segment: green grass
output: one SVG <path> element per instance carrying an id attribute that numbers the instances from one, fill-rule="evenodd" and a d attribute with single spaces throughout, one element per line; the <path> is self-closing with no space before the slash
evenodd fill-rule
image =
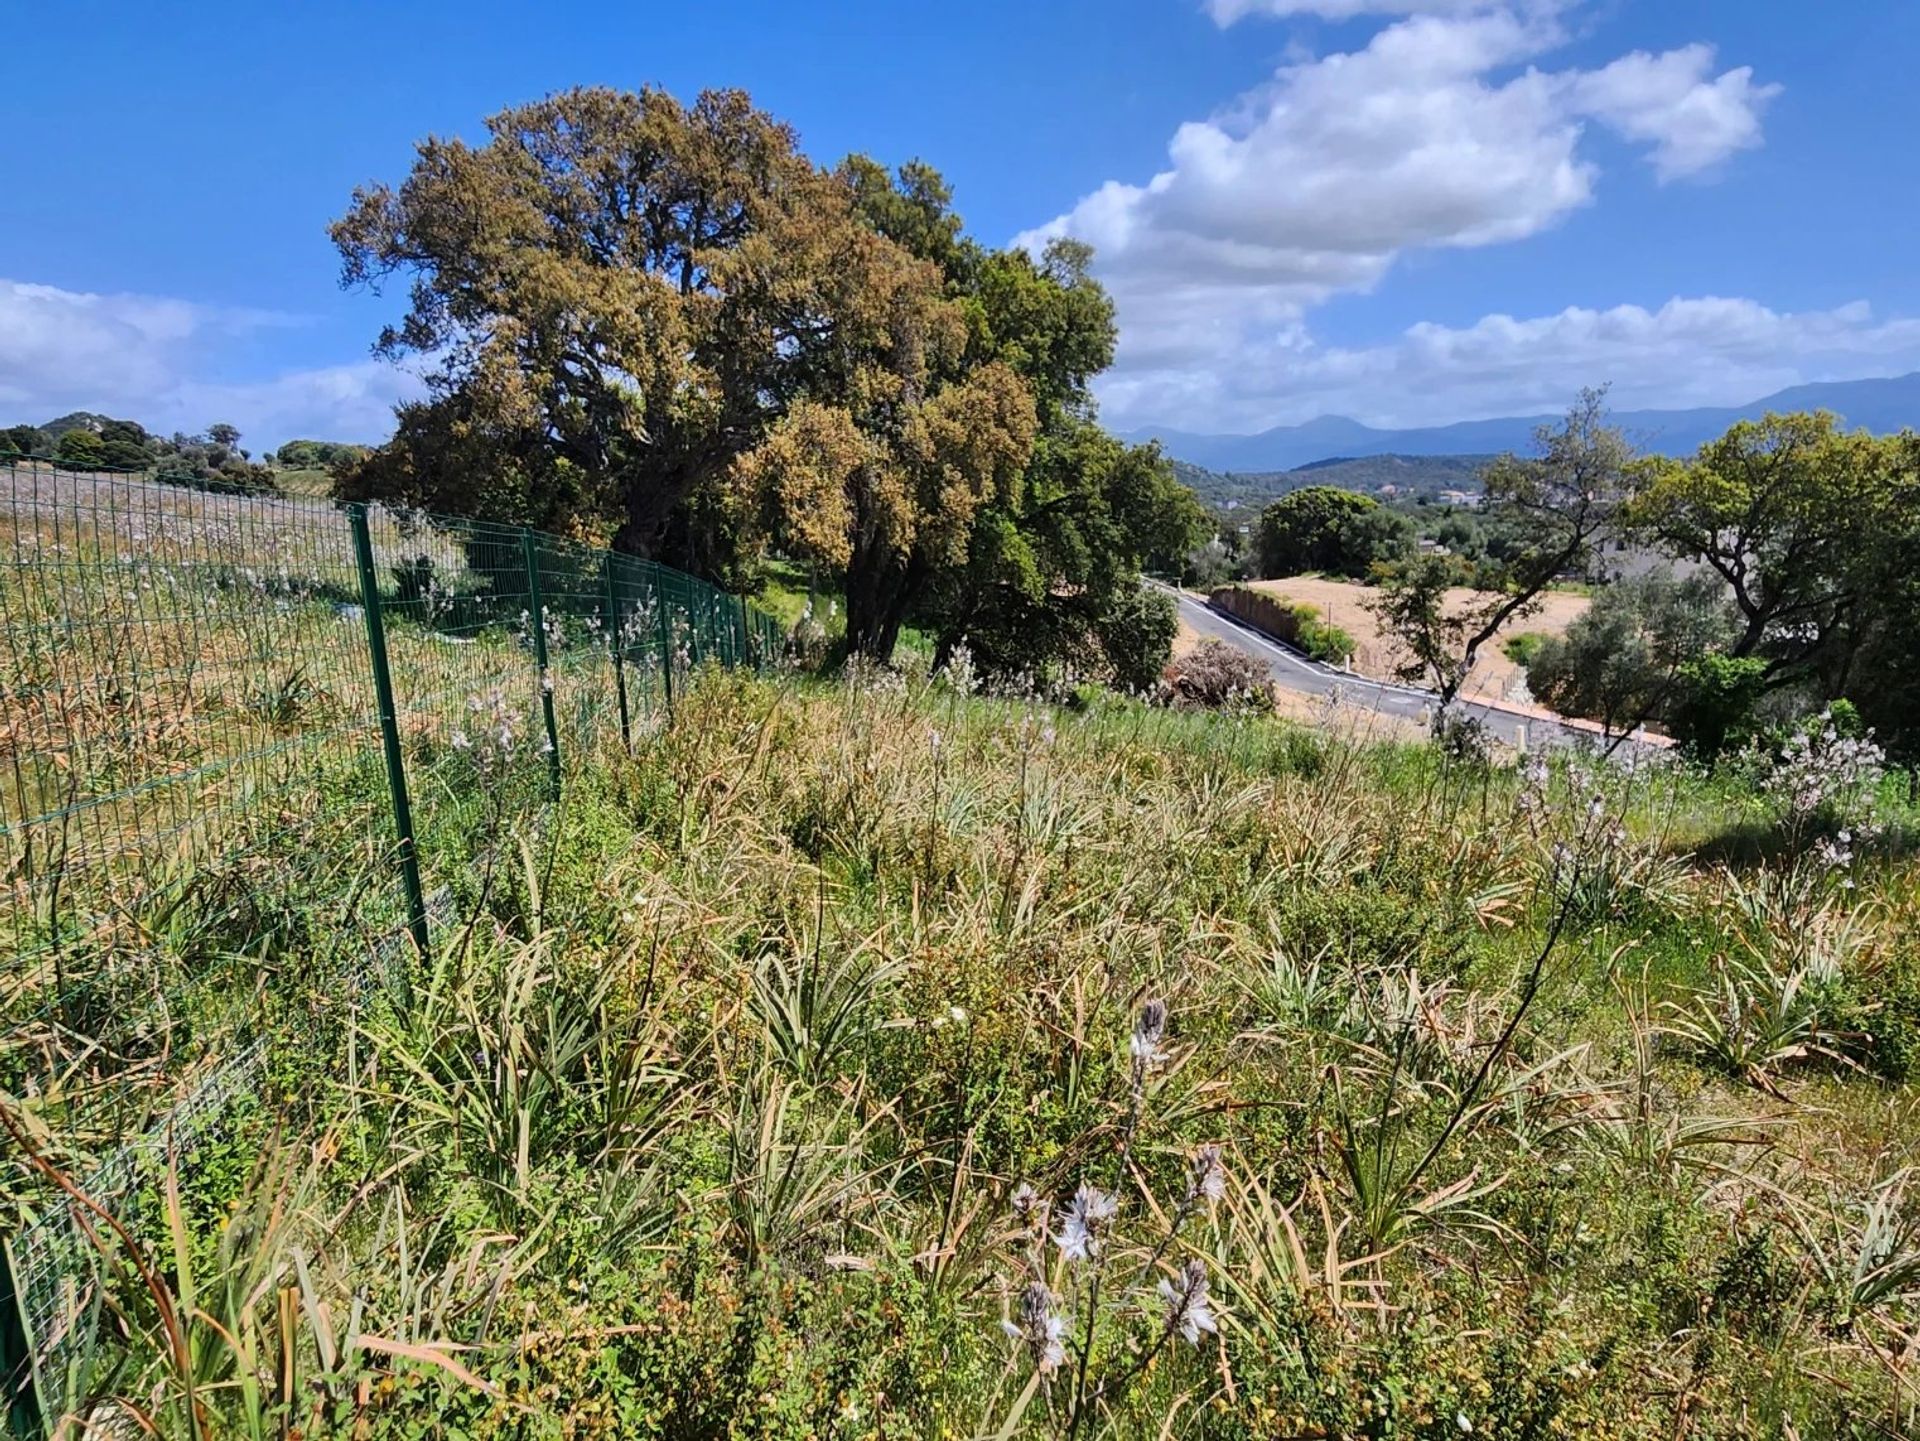
<path id="1" fill-rule="evenodd" d="M 1523 668 L 1530 666 L 1538 656 L 1548 639 L 1544 633 L 1527 631 L 1514 634 L 1502 639 L 1501 651 L 1507 658 Z"/>
<path id="2" fill-rule="evenodd" d="M 1913 817 L 1889 791 L 1884 829 L 1841 877 L 1796 854 L 1727 871 L 1695 854 L 1731 827 L 1767 819 L 1753 795 L 1688 773 L 1563 766 L 1541 780 L 1283 723 L 1098 701 L 1080 712 L 995 701 L 895 677 L 857 686 L 706 671 L 634 750 L 571 748 L 562 801 L 539 805 L 539 756 L 440 765 L 428 866 L 451 890 L 436 954 L 398 989 L 354 997 L 335 979 L 359 942 L 338 897 L 299 899 L 314 858 L 354 847 L 346 822 L 378 775 L 342 769 L 290 807 L 302 830 L 270 854 L 242 847 L 233 863 L 278 904 L 222 933 L 228 983 L 169 997 L 183 1020 L 247 1010 L 268 1039 L 267 1094 L 151 1180 L 140 1223 L 154 1284 L 121 1272 L 94 1385 L 185 1435 L 189 1386 L 220 1434 L 554 1436 L 1848 1437 L 1906 1433 L 1915 1401 L 1907 1368 L 1920 1266 L 1901 1173 L 1919 1141 L 1903 1060 L 1920 1028 Z M 1084 1262 L 1057 1243 L 1081 1185 L 1116 1198 Z M 1818 1043 L 1750 1061 L 1763 1012 Z M 1714 1033 L 1699 1003 L 1732 974 L 1737 1005 Z M 185 1359 L 172 1360 L 156 1289 L 184 1315 Z M 1065 1360 L 1044 1370 L 1047 1314 L 1061 1319 Z"/>
<path id="3" fill-rule="evenodd" d="M 822 628 L 830 648 L 844 639 L 846 622 L 844 596 L 836 589 L 823 586 L 809 566 L 774 558 L 763 565 L 755 601 L 791 632 L 812 603 L 812 620 Z M 925 670 L 936 652 L 936 640 L 930 633 L 912 626 L 904 626 L 897 643 L 893 663 Z"/>

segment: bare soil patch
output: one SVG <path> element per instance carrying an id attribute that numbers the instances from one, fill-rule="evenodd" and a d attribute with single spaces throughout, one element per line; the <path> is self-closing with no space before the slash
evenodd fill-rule
<path id="1" fill-rule="evenodd" d="M 1314 577 L 1249 582 L 1255 588 L 1290 600 L 1313 604 L 1327 621 L 1346 631 L 1357 643 L 1352 665 L 1354 672 L 1375 679 L 1394 679 L 1394 668 L 1406 657 L 1402 648 L 1384 636 L 1367 603 L 1378 593 L 1375 586 Z M 1505 628 L 1482 650 L 1461 693 L 1462 700 L 1507 702 L 1521 694 L 1522 671 L 1501 649 L 1502 642 L 1514 634 L 1532 632 L 1559 634 L 1591 604 L 1587 596 L 1550 591 L 1538 612 Z M 1448 593 L 1448 605 L 1465 607 L 1477 594 L 1461 587 Z"/>

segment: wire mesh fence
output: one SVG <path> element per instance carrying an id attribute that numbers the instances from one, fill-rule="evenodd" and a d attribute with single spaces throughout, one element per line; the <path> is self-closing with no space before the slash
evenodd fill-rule
<path id="1" fill-rule="evenodd" d="M 133 1138 L 167 1123 L 210 1059 L 248 1053 L 248 969 L 311 945 L 317 924 L 363 932 L 367 955 L 404 936 L 430 947 L 437 859 L 449 870 L 479 806 L 536 806 L 559 791 L 569 770 L 607 747 L 639 744 L 696 665 L 766 666 L 785 640 L 774 619 L 698 579 L 647 561 L 514 527 L 321 500 L 242 494 L 129 474 L 76 472 L 26 458 L 0 458 L 0 966 L 0 1090 L 20 1099 L 44 1134 L 61 1136 L 71 1174 L 101 1173 Z M 0 1158 L 0 1200 L 18 1214 L 48 1201 L 22 1157 Z M 43 1299 L 59 1286 L 36 1272 L 16 1287 Z"/>

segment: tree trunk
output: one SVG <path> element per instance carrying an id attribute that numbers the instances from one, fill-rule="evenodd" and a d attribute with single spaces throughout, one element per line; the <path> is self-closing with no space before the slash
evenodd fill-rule
<path id="1" fill-rule="evenodd" d="M 890 660 L 919 579 L 925 568 L 915 559 L 903 564 L 889 558 L 857 555 L 848 575 L 846 641 L 849 651 L 884 662 Z"/>

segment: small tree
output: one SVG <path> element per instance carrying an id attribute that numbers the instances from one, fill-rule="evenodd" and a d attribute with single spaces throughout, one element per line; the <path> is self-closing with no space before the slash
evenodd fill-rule
<path id="1" fill-rule="evenodd" d="M 207 428 L 207 437 L 214 445 L 227 449 L 235 448 L 240 437 L 240 433 L 236 427 L 227 423 L 214 423 Z"/>
<path id="2" fill-rule="evenodd" d="M 62 465 L 75 469 L 96 469 L 105 463 L 105 444 L 97 433 L 86 429 L 72 429 L 62 434 L 56 448 L 55 457 Z"/>
<path id="3" fill-rule="evenodd" d="M 1690 660 L 1728 645 L 1739 630 L 1721 585 L 1711 576 L 1695 576 L 1682 580 L 1663 570 L 1601 589 L 1589 610 L 1571 624 L 1564 636 L 1545 636 L 1527 669 L 1532 694 L 1559 713 L 1600 721 L 1610 750 L 1647 721 L 1666 718 L 1684 686 L 1682 670 Z"/>
<path id="4" fill-rule="evenodd" d="M 1484 564 L 1473 576 L 1479 592 L 1461 601 L 1446 593 L 1462 577 L 1455 564 L 1442 557 L 1423 557 L 1398 566 L 1387 576 L 1371 609 L 1410 657 L 1396 671 L 1401 680 L 1427 683 L 1439 698 L 1432 717 L 1435 735 L 1443 734 L 1450 709 L 1482 649 L 1505 626 L 1535 612 L 1548 585 L 1585 567 L 1594 543 L 1611 525 L 1638 459 L 1622 433 L 1606 422 L 1605 390 L 1588 389 L 1559 424 L 1542 425 L 1534 432 L 1538 454 L 1529 458 L 1501 456 L 1483 472 L 1488 518 L 1510 531 L 1514 542 L 1505 558 Z"/>

